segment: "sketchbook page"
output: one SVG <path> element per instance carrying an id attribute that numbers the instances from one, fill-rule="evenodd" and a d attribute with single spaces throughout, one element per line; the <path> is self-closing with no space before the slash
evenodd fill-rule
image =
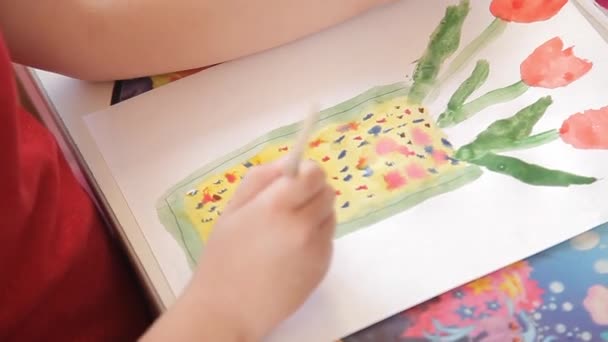
<path id="1" fill-rule="evenodd" d="M 475 1 L 463 24 L 460 51 L 466 51 L 469 43 L 481 48 L 433 94 L 426 79 L 412 73 L 417 63 L 432 63 L 437 60 L 426 54 L 429 38 L 442 19 L 448 5 L 459 5 L 457 1 L 428 2 L 408 0 L 395 3 L 321 33 L 276 49 L 210 69 L 86 117 L 86 124 L 173 291 L 179 295 L 191 275 L 191 269 L 227 199 L 249 167 L 278 158 L 288 152 L 299 121 L 316 102 L 325 109 L 306 153 L 328 171 L 328 181 L 336 187 L 339 221 L 334 258 L 327 276 L 303 307 L 273 332 L 270 341 L 324 341 L 337 339 L 488 273 L 529 256 L 608 221 L 606 182 L 608 153 L 600 147 L 604 140 L 579 141 L 576 134 L 587 122 L 597 120 L 599 111 L 570 118 L 572 114 L 608 105 L 605 95 L 608 84 L 608 48 L 572 4 L 566 4 L 545 20 L 523 23 L 498 23 L 488 9 L 490 1 Z M 451 26 L 461 17 L 467 2 L 451 10 Z M 575 45 L 573 56 L 559 48 L 560 38 L 566 46 Z M 96 176 L 105 166 L 94 160 L 91 167 Z M 441 75 L 456 58 L 458 52 L 444 62 Z M 520 75 L 520 65 L 526 60 L 526 73 Z M 449 102 L 451 112 L 441 116 Z M 591 60 L 591 64 L 573 57 L 578 56 Z"/>

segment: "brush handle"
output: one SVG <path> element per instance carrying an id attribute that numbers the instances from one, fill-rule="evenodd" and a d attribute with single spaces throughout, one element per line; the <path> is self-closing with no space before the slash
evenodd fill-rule
<path id="1" fill-rule="evenodd" d="M 289 177 L 295 177 L 298 175 L 299 167 L 303 154 L 311 135 L 316 123 L 318 120 L 320 115 L 318 110 L 314 110 L 302 123 L 302 126 L 298 135 L 297 139 L 289 156 L 285 168 L 285 175 Z"/>

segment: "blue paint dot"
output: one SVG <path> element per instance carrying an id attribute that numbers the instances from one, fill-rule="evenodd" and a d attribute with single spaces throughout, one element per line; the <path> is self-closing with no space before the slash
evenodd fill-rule
<path id="1" fill-rule="evenodd" d="M 444 146 L 448 147 L 452 147 L 452 145 L 447 139 L 443 138 L 442 137 L 441 141 Z"/>
<path id="2" fill-rule="evenodd" d="M 254 165 L 250 162 L 246 162 L 242 165 L 247 168 L 250 168 Z"/>
<path id="3" fill-rule="evenodd" d="M 343 173 L 347 171 L 348 171 L 349 167 L 347 166 L 346 166 L 341 170 L 339 171 L 342 173 Z"/>
<path id="4" fill-rule="evenodd" d="M 448 158 L 448 159 L 451 163 L 453 165 L 457 165 L 459 164 L 459 160 L 449 157 Z"/>
<path id="5" fill-rule="evenodd" d="M 425 146 L 424 150 L 425 150 L 426 153 L 432 154 L 434 150 L 433 146 Z"/>
<path id="6" fill-rule="evenodd" d="M 500 303 L 498 301 L 494 300 L 492 301 L 486 302 L 486 308 L 489 310 L 494 311 L 498 311 L 501 307 Z"/>
<path id="7" fill-rule="evenodd" d="M 368 132 L 368 133 L 373 135 L 376 136 L 380 133 L 382 129 L 380 125 L 374 125 Z"/>
<path id="8" fill-rule="evenodd" d="M 350 181 L 352 179 L 352 175 L 348 174 L 350 175 L 347 175 L 346 178 L 345 176 L 343 180 L 346 182 Z"/>
<path id="9" fill-rule="evenodd" d="M 372 113 L 370 113 L 366 115 L 363 119 L 364 121 L 368 120 L 373 117 L 374 114 Z"/>
<path id="10" fill-rule="evenodd" d="M 369 142 L 365 141 L 361 142 L 358 146 L 358 148 L 362 147 L 366 145 L 369 145 Z"/>
<path id="11" fill-rule="evenodd" d="M 370 168 L 372 167 L 368 167 L 364 170 L 363 177 L 371 177 L 374 173 L 372 169 Z"/>
<path id="12" fill-rule="evenodd" d="M 350 202 L 346 201 L 348 202 L 346 202 L 340 207 L 344 209 L 349 207 L 350 206 Z"/>
<path id="13" fill-rule="evenodd" d="M 342 136 L 334 141 L 334 143 L 340 143 L 344 140 L 345 136 L 346 135 L 342 135 Z"/>
<path id="14" fill-rule="evenodd" d="M 465 295 L 463 291 L 462 293 L 462 290 L 458 289 L 460 290 L 456 290 L 452 293 L 453 297 L 460 299 L 464 298 Z"/>
<path id="15" fill-rule="evenodd" d="M 346 150 L 342 150 L 344 151 L 341 151 L 338 157 L 338 159 L 343 159 L 346 155 L 347 151 Z"/>
<path id="16" fill-rule="evenodd" d="M 383 133 L 385 134 L 390 132 L 395 128 L 391 128 L 384 130 Z"/>
<path id="17" fill-rule="evenodd" d="M 465 320 L 463 319 L 472 318 L 474 315 L 477 307 L 471 306 L 462 305 L 454 312 L 459 315 L 461 319 Z"/>

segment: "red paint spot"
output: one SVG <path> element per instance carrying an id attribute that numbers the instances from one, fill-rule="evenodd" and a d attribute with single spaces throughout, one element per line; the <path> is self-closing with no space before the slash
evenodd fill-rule
<path id="1" fill-rule="evenodd" d="M 221 200 L 223 198 L 222 197 L 216 194 L 211 195 L 207 189 L 206 189 L 204 190 L 203 191 L 203 198 L 201 202 L 203 205 L 209 203 L 213 203 Z"/>
<path id="2" fill-rule="evenodd" d="M 395 190 L 407 184 L 406 179 L 399 173 L 400 172 L 395 170 L 388 173 L 383 177 L 385 182 L 387 185 L 387 189 L 390 190 Z"/>
<path id="3" fill-rule="evenodd" d="M 433 150 L 432 157 L 433 159 L 437 165 L 442 165 L 446 163 L 447 163 L 448 159 L 447 153 L 441 150 L 435 150 L 434 152 Z"/>
<path id="4" fill-rule="evenodd" d="M 203 200 L 202 198 L 202 203 L 205 204 L 213 202 L 213 197 L 212 195 L 208 193 L 204 193 Z"/>
<path id="5" fill-rule="evenodd" d="M 233 173 L 227 173 L 224 175 L 229 184 L 230 183 L 235 183 L 237 179 L 237 176 Z"/>
<path id="6" fill-rule="evenodd" d="M 414 143 L 418 145 L 422 145 L 426 146 L 428 145 L 432 145 L 432 140 L 430 136 L 419 128 L 417 127 L 413 129 L 412 129 L 411 133 Z"/>
<path id="7" fill-rule="evenodd" d="M 422 179 L 426 177 L 427 173 L 426 169 L 418 164 L 412 163 L 406 167 L 406 172 L 408 176 L 409 177 L 415 179 Z"/>
<path id="8" fill-rule="evenodd" d="M 340 196 L 342 194 L 341 191 L 337 190 L 335 192 L 336 196 Z"/>
<path id="9" fill-rule="evenodd" d="M 356 122 L 350 122 L 350 123 L 343 125 L 339 126 L 337 129 L 338 132 L 343 133 L 350 131 L 355 131 L 359 128 L 359 124 Z"/>
<path id="10" fill-rule="evenodd" d="M 364 170 L 367 166 L 367 158 L 363 157 L 360 157 L 356 166 L 356 168 L 360 170 Z"/>
<path id="11" fill-rule="evenodd" d="M 386 123 L 387 122 L 386 118 L 384 118 L 380 120 L 376 120 L 376 123 Z"/>
<path id="12" fill-rule="evenodd" d="M 358 136 L 353 139 L 354 140 L 361 141 L 363 138 L 360 136 Z"/>
<path id="13" fill-rule="evenodd" d="M 407 157 L 416 155 L 417 154 L 413 151 L 409 150 L 407 146 L 399 146 L 396 151 L 403 155 Z"/>
<path id="14" fill-rule="evenodd" d="M 410 109 L 406 109 L 404 112 L 405 114 L 410 115 L 411 115 L 411 110 Z"/>
<path id="15" fill-rule="evenodd" d="M 317 139 L 309 143 L 309 145 L 311 148 L 315 148 L 321 145 L 321 144 L 327 142 L 321 139 Z"/>
<path id="16" fill-rule="evenodd" d="M 326 162 L 330 160 L 330 157 L 328 156 L 324 156 L 322 159 L 323 162 Z"/>
<path id="17" fill-rule="evenodd" d="M 412 156 L 416 153 L 410 150 L 409 150 L 407 146 L 403 145 L 399 145 L 394 139 L 390 138 L 381 138 L 376 145 L 376 153 L 381 156 L 389 154 L 395 152 L 397 152 L 405 156 Z"/>
<path id="18" fill-rule="evenodd" d="M 362 185 L 358 187 L 357 186 L 356 191 L 359 191 L 368 190 L 368 189 L 367 185 Z"/>
<path id="19" fill-rule="evenodd" d="M 394 139 L 390 138 L 382 138 L 376 143 L 376 147 L 375 149 L 377 154 L 381 156 L 389 154 L 393 152 L 398 148 L 398 144 Z"/>

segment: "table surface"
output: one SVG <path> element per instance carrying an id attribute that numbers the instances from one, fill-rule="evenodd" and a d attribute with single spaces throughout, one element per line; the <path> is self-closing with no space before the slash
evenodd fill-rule
<path id="1" fill-rule="evenodd" d="M 437 297 L 427 302 L 405 311 L 343 339 L 343 342 L 384 341 L 592 341 L 608 341 L 608 223 L 576 238 Z M 191 74 L 196 70 L 118 82 L 92 84 L 37 70 L 29 70 L 38 80 L 38 86 L 59 118 L 94 112 Z M 46 117 L 46 124 L 54 121 Z"/>

